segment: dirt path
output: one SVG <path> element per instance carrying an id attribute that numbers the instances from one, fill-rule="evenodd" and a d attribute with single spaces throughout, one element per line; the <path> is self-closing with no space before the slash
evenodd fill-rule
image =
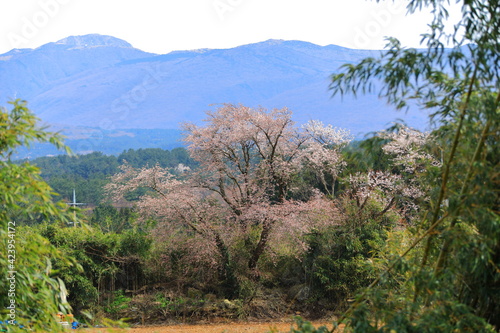
<path id="1" fill-rule="evenodd" d="M 125 329 L 108 329 L 88 330 L 84 330 L 84 332 L 101 333 L 107 332 L 114 333 L 124 332 L 135 333 L 194 333 L 198 332 L 205 333 L 258 333 L 271 332 L 275 333 L 280 332 L 290 332 L 292 322 L 262 323 L 249 322 L 247 323 L 208 324 L 204 325 L 182 325 L 141 327 Z M 316 321 L 313 326 L 318 327 L 324 325 L 331 329 L 331 324 L 323 322 L 317 323 Z"/>

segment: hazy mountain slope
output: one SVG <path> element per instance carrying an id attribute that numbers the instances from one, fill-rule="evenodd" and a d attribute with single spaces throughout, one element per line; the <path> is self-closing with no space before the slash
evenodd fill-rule
<path id="1" fill-rule="evenodd" d="M 109 66 L 123 61 L 151 56 L 152 54 L 136 49 L 126 42 L 110 36 L 92 35 L 69 37 L 54 43 L 50 43 L 33 50 L 29 49 L 13 50 L 0 56 L 0 99 L 5 100 L 12 98 L 21 98 L 31 100 L 39 94 L 52 87 L 58 86 L 60 80 L 86 71 L 90 71 Z"/>
<path id="2" fill-rule="evenodd" d="M 365 57 L 375 55 L 378 51 L 351 50 L 332 45 L 322 47 L 307 42 L 274 40 L 227 49 L 213 50 L 177 51 L 164 55 L 153 55 L 134 49 L 126 42 L 106 36 L 91 35 L 78 37 L 70 37 L 57 43 L 51 43 L 34 50 L 18 50 L 0 56 L 0 75 L 8 79 L 0 82 L 0 97 L 4 100 L 17 91 L 17 97 L 28 98 L 31 106 L 44 121 L 65 126 L 87 126 L 104 130 L 131 128 L 178 128 L 180 122 L 189 121 L 199 122 L 204 116 L 204 111 L 215 107 L 210 104 L 234 103 L 271 108 L 289 107 L 294 113 L 295 120 L 300 123 L 314 118 L 337 126 L 348 128 L 356 134 L 383 129 L 396 118 L 405 118 L 409 124 L 420 128 L 424 127 L 426 116 L 416 111 L 408 115 L 396 112 L 372 95 L 364 96 L 356 100 L 351 97 L 332 99 L 328 90 L 329 76 L 345 62 L 356 62 Z"/>

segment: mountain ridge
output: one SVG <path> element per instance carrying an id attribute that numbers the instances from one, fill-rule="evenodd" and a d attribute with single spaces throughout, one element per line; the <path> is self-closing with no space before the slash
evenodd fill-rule
<path id="1" fill-rule="evenodd" d="M 426 127 L 427 115 L 417 110 L 411 110 L 408 114 L 398 113 L 372 93 L 355 99 L 351 96 L 331 98 L 329 89 L 330 77 L 343 63 L 355 63 L 368 56 L 376 56 L 380 50 L 355 50 L 333 45 L 321 46 L 305 41 L 271 40 L 224 49 L 179 50 L 164 54 L 149 53 L 137 49 L 127 42 L 111 36 L 92 34 L 81 36 L 72 36 L 32 49 L 11 50 L 0 57 L 0 99 L 20 98 L 28 100 L 32 109 L 45 122 L 63 127 L 74 126 L 100 128 L 104 130 L 170 128 L 178 128 L 180 122 L 189 121 L 199 123 L 205 116 L 204 111 L 213 109 L 217 104 L 230 103 L 277 108 L 287 107 L 294 112 L 294 120 L 300 124 L 311 119 L 317 119 L 335 126 L 348 128 L 357 136 L 382 129 L 397 118 L 403 118 L 409 125 L 422 129 Z"/>
<path id="2" fill-rule="evenodd" d="M 111 36 L 96 34 L 86 34 L 88 35 L 74 36 L 69 36 L 58 41 L 54 44 L 59 44 L 80 47 L 90 47 L 109 46 L 129 48 L 133 48 L 132 45 L 124 40 Z"/>

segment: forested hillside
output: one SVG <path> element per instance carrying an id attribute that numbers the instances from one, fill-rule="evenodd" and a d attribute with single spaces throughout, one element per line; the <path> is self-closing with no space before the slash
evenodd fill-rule
<path id="1" fill-rule="evenodd" d="M 62 155 L 36 158 L 30 162 L 41 169 L 41 176 L 54 190 L 58 195 L 55 200 L 64 200 L 69 203 L 72 199 L 73 188 L 75 189 L 78 201 L 86 203 L 94 207 L 106 200 L 104 193 L 104 187 L 109 181 L 111 176 L 118 173 L 120 166 L 126 164 L 137 168 L 158 165 L 165 168 L 176 168 L 180 164 L 194 169 L 197 163 L 191 159 L 185 148 L 177 148 L 170 150 L 165 150 L 158 148 L 146 148 L 148 149 L 127 150 L 118 155 L 105 155 L 99 152 L 74 156 Z"/>

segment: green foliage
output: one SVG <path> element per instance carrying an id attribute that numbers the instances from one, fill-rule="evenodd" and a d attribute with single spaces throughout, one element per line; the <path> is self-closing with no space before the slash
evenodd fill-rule
<path id="1" fill-rule="evenodd" d="M 382 147 L 385 142 L 387 141 L 375 135 L 360 141 L 355 141 L 351 143 L 342 151 L 347 165 L 343 173 L 344 175 L 354 174 L 357 172 L 367 172 L 370 170 L 375 170 L 384 171 L 390 168 L 391 165 L 389 156 L 383 152 Z"/>
<path id="2" fill-rule="evenodd" d="M 118 172 L 118 162 L 115 156 L 107 156 L 99 152 L 94 152 L 89 154 L 73 156 L 63 155 L 47 157 L 40 157 L 34 160 L 34 162 L 39 168 L 43 170 L 42 175 L 45 179 L 49 180 L 62 174 L 70 174 L 77 178 L 85 179 L 87 180 L 93 178 L 104 178 Z"/>
<path id="3" fill-rule="evenodd" d="M 361 93 L 374 90 L 374 82 L 379 80 L 383 83 L 379 95 L 398 108 L 405 108 L 411 98 L 420 106 L 431 110 L 436 146 L 431 149 L 441 153 L 443 164 L 439 171 L 430 169 L 429 210 L 415 227 L 415 232 L 403 251 L 394 247 L 387 248 L 381 256 L 386 258 L 384 272 L 360 295 L 340 320 L 348 319 L 347 331 L 364 332 L 395 331 L 420 332 L 489 332 L 500 327 L 500 290 L 498 286 L 500 279 L 500 256 L 499 175 L 500 101 L 500 71 L 499 6 L 498 1 L 464 1 L 462 8 L 462 17 L 449 36 L 446 31 L 449 1 L 439 0 L 427 1 L 413 0 L 407 5 L 410 13 L 430 6 L 434 16 L 430 33 L 422 35 L 427 46 L 426 50 L 406 49 L 395 39 L 389 39 L 386 49 L 379 58 L 368 58 L 355 65 L 345 65 L 338 74 L 333 75 L 331 87 L 334 94 Z M 444 50 L 445 38 L 454 44 L 451 50 Z"/>
<path id="4" fill-rule="evenodd" d="M 169 151 L 158 148 L 148 148 L 146 149 L 140 149 L 134 150 L 130 149 L 121 153 L 117 158 L 118 162 L 121 164 L 125 161 L 133 167 L 138 168 L 149 166 L 153 166 L 157 164 L 164 168 L 175 168 L 179 163 L 192 168 L 196 167 L 197 163 L 191 159 L 186 149 L 182 148 L 176 148 Z"/>
<path id="5" fill-rule="evenodd" d="M 137 256 L 142 258 L 146 258 L 150 253 L 152 243 L 152 239 L 145 233 L 139 231 L 133 230 L 128 230 L 123 232 L 120 238 L 120 246 L 118 252 L 119 256 Z"/>
<path id="6" fill-rule="evenodd" d="M 110 239 L 106 239 L 99 233 L 95 233 L 95 230 L 90 230 L 82 228 L 58 228 L 52 225 L 41 225 L 38 231 L 62 252 L 67 256 L 75 258 L 83 268 L 83 274 L 62 265 L 58 262 L 53 264 L 62 272 L 62 279 L 66 282 L 69 292 L 69 300 L 77 312 L 84 310 L 95 309 L 98 302 L 99 283 L 104 279 L 116 271 L 116 264 L 101 256 L 112 255 L 108 252 L 112 251 L 116 245 L 110 243 Z"/>
<path id="7" fill-rule="evenodd" d="M 330 332 L 330 330 L 326 328 L 328 327 L 322 326 L 316 329 L 310 322 L 304 320 L 300 317 L 295 317 L 295 324 L 298 328 L 292 328 L 290 332 L 293 333 L 326 333 Z"/>
<path id="8" fill-rule="evenodd" d="M 70 307 L 66 300 L 66 290 L 64 284 L 53 269 L 51 261 L 56 260 L 76 269 L 76 263 L 70 258 L 64 256 L 44 239 L 29 229 L 19 227 L 13 218 L 22 216 L 26 218 L 37 216 L 60 223 L 65 223 L 71 216 L 62 205 L 57 205 L 52 202 L 52 190 L 42 179 L 38 168 L 28 163 L 15 164 L 10 160 L 16 150 L 22 146 L 28 146 L 34 141 L 51 143 L 60 148 L 64 147 L 60 136 L 37 127 L 37 119 L 27 107 L 25 101 L 18 100 L 11 102 L 12 110 L 0 109 L 0 244 L 1 248 L 0 271 L 8 272 L 9 280 L 5 278 L 0 279 L 0 318 L 10 320 L 16 320 L 24 325 L 29 324 L 36 331 L 59 331 L 63 329 L 56 323 L 54 316 L 58 311 L 69 312 Z M 6 307 L 15 305 L 15 309 L 10 310 Z"/>
<path id="9" fill-rule="evenodd" d="M 68 287 L 69 294 L 68 299 L 77 312 L 85 310 L 95 311 L 100 304 L 100 297 L 107 291 L 113 291 L 117 288 L 124 289 L 137 289 L 140 282 L 144 279 L 145 262 L 149 254 L 151 242 L 144 234 L 131 230 L 127 230 L 121 234 L 111 233 L 104 233 L 98 229 L 88 227 L 82 228 L 58 228 L 53 225 L 40 225 L 39 230 L 40 234 L 44 236 L 66 256 L 75 258 L 83 268 L 83 274 L 58 262 L 53 265 L 61 271 L 61 277 Z"/>
<path id="10" fill-rule="evenodd" d="M 92 215 L 90 219 L 90 224 L 98 226 L 105 232 L 113 232 L 120 233 L 127 229 L 131 229 L 136 218 L 135 214 L 131 208 L 122 208 L 118 209 L 113 206 L 109 204 L 100 204 L 92 210 Z"/>
<path id="11" fill-rule="evenodd" d="M 377 271 L 370 263 L 376 252 L 382 248 L 387 238 L 387 231 L 395 224 L 397 216 L 389 214 L 381 216 L 377 216 L 379 208 L 376 203 L 370 202 L 363 211 L 361 216 L 355 208 L 356 204 L 351 201 L 345 199 L 343 203 L 345 210 L 344 220 L 342 225 L 331 227 L 325 231 L 312 234 L 308 236 L 309 250 L 306 260 L 310 277 L 310 283 L 316 298 L 329 298 L 336 307 L 344 307 L 344 302 L 356 292 L 359 288 L 367 286 L 376 276 Z"/>
<path id="12" fill-rule="evenodd" d="M 175 297 L 168 297 L 161 293 L 157 293 L 154 297 L 154 301 L 157 303 L 157 307 L 164 316 L 167 317 L 171 316 L 175 318 L 184 317 L 188 315 L 192 315 L 198 311 L 203 305 L 207 303 L 206 299 L 195 297 L 196 298 L 179 296 Z"/>
<path id="13" fill-rule="evenodd" d="M 103 186 L 108 183 L 107 178 L 118 171 L 118 163 L 116 157 L 112 156 L 106 156 L 101 153 L 96 152 L 92 154 L 72 156 L 62 155 L 50 157 L 42 157 L 38 158 L 33 161 L 42 171 L 42 176 L 55 191 L 61 195 L 61 198 L 68 202 L 72 200 L 73 189 L 76 190 L 78 202 L 83 202 L 91 205 L 100 203 L 104 198 Z"/>
<path id="14" fill-rule="evenodd" d="M 119 166 L 126 162 L 137 167 L 151 166 L 158 164 L 170 168 L 175 168 L 180 164 L 192 168 L 196 168 L 197 164 L 191 159 L 185 148 L 175 148 L 170 151 L 157 148 L 149 148 L 135 150 L 131 149 L 122 152 L 118 157 L 113 155 L 107 156 L 100 152 L 95 152 L 83 155 L 72 156 L 64 155 L 41 157 L 35 159 L 31 162 L 40 169 L 42 178 L 60 195 L 53 198 L 68 202 L 72 200 L 73 189 L 77 190 L 77 201 L 92 205 L 98 205 L 107 200 L 105 196 L 104 186 L 109 183 L 109 177 L 119 172 Z M 40 223 L 39 219 L 22 219 L 23 224 L 33 224 Z M 137 192 L 135 196 L 139 196 L 144 193 Z"/>
<path id="15" fill-rule="evenodd" d="M 110 314 L 114 315 L 125 309 L 127 309 L 129 304 L 131 300 L 131 298 L 125 296 L 123 290 L 119 290 L 114 292 L 112 297 L 111 298 L 111 302 L 105 307 L 105 311 Z"/>
<path id="16" fill-rule="evenodd" d="M 172 299 L 170 298 L 165 297 L 165 295 L 161 294 L 157 294 L 156 296 L 155 294 L 155 299 L 159 304 L 160 308 L 165 310 L 167 312 L 172 314 L 176 317 L 180 316 L 181 313 L 184 307 L 188 302 L 189 300 L 186 298 L 180 296 Z"/>

